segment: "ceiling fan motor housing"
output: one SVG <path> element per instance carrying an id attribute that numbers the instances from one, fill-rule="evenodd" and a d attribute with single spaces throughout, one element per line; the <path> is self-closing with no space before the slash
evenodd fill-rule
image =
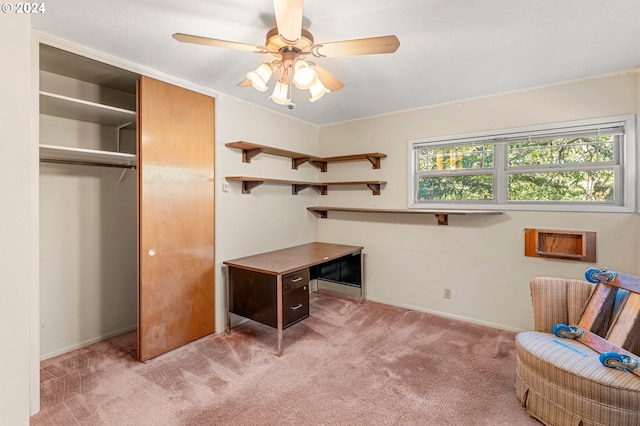
<path id="1" fill-rule="evenodd" d="M 299 53 L 310 53 L 315 40 L 309 31 L 302 29 L 300 38 L 293 43 L 289 43 L 280 36 L 277 28 L 274 28 L 267 32 L 265 46 L 275 57 L 279 56 L 282 48 L 288 48 L 297 49 Z"/>

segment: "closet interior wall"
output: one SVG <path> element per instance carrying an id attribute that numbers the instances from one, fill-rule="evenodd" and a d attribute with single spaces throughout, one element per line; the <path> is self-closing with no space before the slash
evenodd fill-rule
<path id="1" fill-rule="evenodd" d="M 66 103 L 49 105 L 51 98 L 43 97 L 43 92 L 74 100 L 71 106 L 92 108 L 94 103 L 135 111 L 136 105 L 135 82 L 122 85 L 111 75 L 112 67 L 105 66 L 106 73 L 102 73 L 100 64 L 85 59 L 90 69 L 78 69 L 76 61 L 82 58 L 41 44 L 40 67 L 40 138 L 41 152 L 40 175 L 40 357 L 44 359 L 135 329 L 137 310 L 137 254 L 136 171 L 130 168 L 98 165 L 101 152 L 121 152 L 135 154 L 136 144 L 135 114 L 131 125 L 123 129 L 113 123 L 105 124 L 90 116 L 78 118 L 67 111 Z M 52 163 L 42 159 L 42 145 L 95 150 L 98 155 L 84 164 L 70 163 L 62 159 Z"/>

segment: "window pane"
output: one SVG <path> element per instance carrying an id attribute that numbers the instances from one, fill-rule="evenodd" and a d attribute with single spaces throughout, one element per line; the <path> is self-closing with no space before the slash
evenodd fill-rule
<path id="1" fill-rule="evenodd" d="M 609 135 L 604 137 L 527 141 L 513 142 L 508 144 L 508 167 L 557 164 L 598 163 L 614 161 L 614 137 Z"/>
<path id="2" fill-rule="evenodd" d="M 423 148 L 418 151 L 418 163 L 419 171 L 453 170 L 458 169 L 470 169 L 491 168 L 494 164 L 494 158 L 493 145 L 467 145 L 463 146 L 444 146 L 429 148 Z"/>
<path id="3" fill-rule="evenodd" d="M 510 174 L 508 178 L 508 201 L 563 201 L 586 202 L 614 202 L 615 174 L 613 169 L 604 170 L 578 171 L 571 171 L 547 173 Z"/>
<path id="4" fill-rule="evenodd" d="M 443 200 L 483 200 L 490 201 L 494 199 L 493 182 L 493 175 L 472 175 L 470 176 L 453 176 L 431 177 L 420 177 L 418 184 L 418 190 L 417 201 Z"/>

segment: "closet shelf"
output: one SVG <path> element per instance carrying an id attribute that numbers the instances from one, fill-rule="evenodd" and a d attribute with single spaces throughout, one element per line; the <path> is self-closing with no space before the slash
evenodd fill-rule
<path id="1" fill-rule="evenodd" d="M 40 161 L 46 162 L 76 164 L 97 165 L 126 168 L 136 168 L 136 154 L 107 151 L 70 147 L 40 144 Z"/>
<path id="2" fill-rule="evenodd" d="M 40 43 L 40 70 L 77 80 L 135 95 L 137 82 L 140 78 L 139 74 L 104 63 L 45 44 Z"/>
<path id="3" fill-rule="evenodd" d="M 380 195 L 382 185 L 387 183 L 383 181 L 364 181 L 342 182 L 311 182 L 288 180 L 275 179 L 258 177 L 234 176 L 228 176 L 224 178 L 228 181 L 240 181 L 242 184 L 242 194 L 250 194 L 251 190 L 264 183 L 289 184 L 292 186 L 292 194 L 296 195 L 301 191 L 307 188 L 312 187 L 318 190 L 321 195 L 326 195 L 328 186 L 362 185 L 366 185 L 371 190 L 373 195 Z"/>
<path id="4" fill-rule="evenodd" d="M 292 160 L 292 169 L 296 169 L 301 165 L 308 162 L 321 170 L 321 172 L 326 172 L 328 163 L 355 161 L 369 161 L 375 170 L 380 168 L 381 159 L 386 158 L 387 154 L 377 153 L 370 153 L 328 157 L 319 157 L 306 154 L 243 141 L 238 141 L 225 144 L 225 146 L 242 150 L 242 161 L 246 163 L 250 163 L 252 158 L 262 153 L 289 158 Z"/>
<path id="5" fill-rule="evenodd" d="M 423 209 L 389 209 L 367 208 L 337 207 L 315 206 L 317 207 L 307 207 L 307 210 L 312 212 L 321 218 L 328 218 L 328 211 L 347 212 L 374 213 L 415 214 L 434 214 L 438 222 L 438 225 L 448 225 L 448 215 L 500 215 L 503 213 L 499 211 L 469 210 L 445 210 Z"/>
<path id="6" fill-rule="evenodd" d="M 135 128 L 136 118 L 136 112 L 129 110 L 111 106 L 69 97 L 44 91 L 40 91 L 40 111 L 42 114 L 83 121 L 112 126 L 115 127 L 132 126 L 129 128 Z"/>

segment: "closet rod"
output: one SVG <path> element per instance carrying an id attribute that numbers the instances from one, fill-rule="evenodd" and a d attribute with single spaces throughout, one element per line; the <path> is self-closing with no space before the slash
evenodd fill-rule
<path id="1" fill-rule="evenodd" d="M 41 158 L 40 162 L 60 164 L 83 165 L 87 166 L 108 167 L 128 169 L 136 169 L 136 165 L 115 164 L 103 163 L 84 161 L 71 160 L 57 159 L 53 159 Z"/>

